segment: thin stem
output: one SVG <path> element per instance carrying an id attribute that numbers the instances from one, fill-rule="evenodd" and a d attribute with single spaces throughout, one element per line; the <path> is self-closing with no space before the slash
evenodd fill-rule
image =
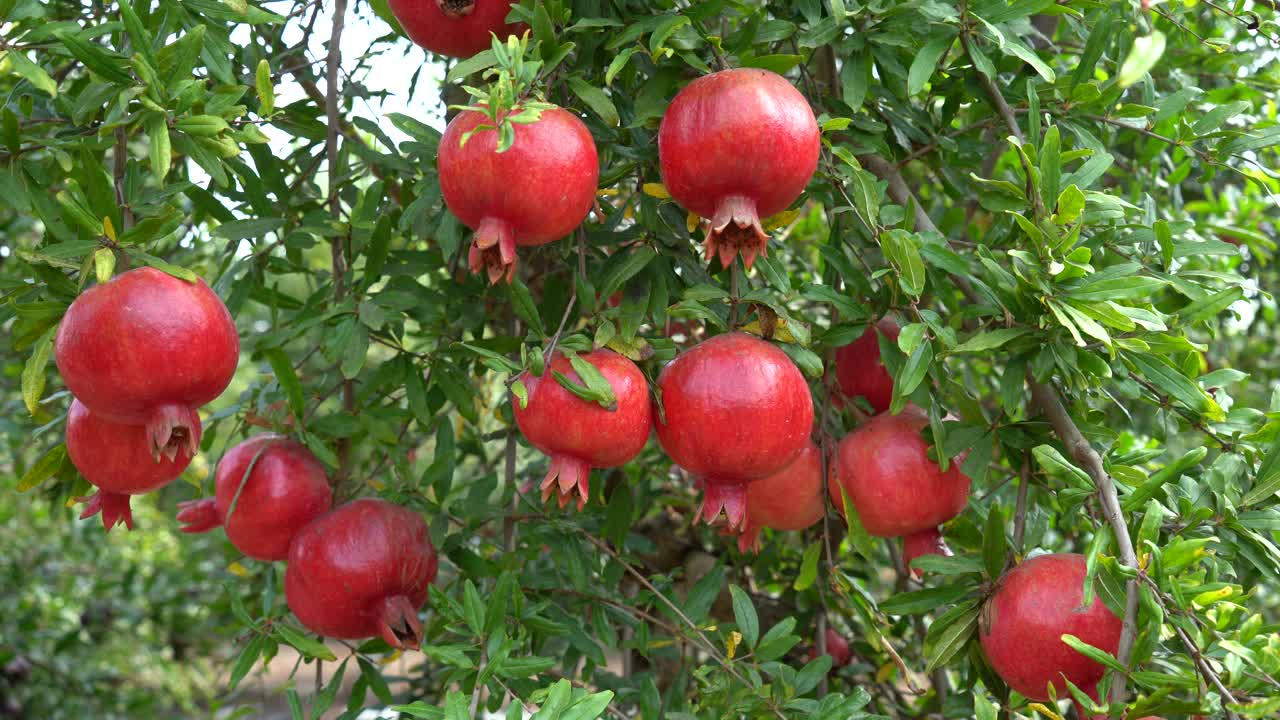
<path id="1" fill-rule="evenodd" d="M 326 152 L 328 163 L 328 203 L 331 217 L 336 221 L 341 219 L 341 208 L 339 172 L 339 151 L 338 138 L 341 131 L 338 79 L 341 56 L 341 40 L 347 7 L 347 0 L 335 0 L 333 12 L 333 24 L 329 43 L 326 70 L 326 91 L 325 102 L 327 119 Z M 346 281 L 346 251 L 343 236 L 335 236 L 330 241 L 333 290 L 336 305 L 341 305 L 347 294 Z M 340 438 L 337 444 L 339 467 L 334 484 L 341 484 L 351 473 L 351 447 L 349 438 Z M 344 379 L 342 386 L 342 404 L 346 413 L 355 414 L 355 393 L 353 379 Z"/>
<path id="2" fill-rule="evenodd" d="M 1030 453 L 1024 453 L 1023 461 L 1020 473 L 1020 477 L 1015 514 L 1014 539 L 1014 549 L 1020 556 L 1023 552 L 1027 504 L 1030 479 Z"/>

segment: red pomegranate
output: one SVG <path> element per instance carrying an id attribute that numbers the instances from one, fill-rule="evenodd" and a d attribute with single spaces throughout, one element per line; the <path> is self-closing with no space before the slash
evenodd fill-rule
<path id="1" fill-rule="evenodd" d="M 766 527 L 776 530 L 800 530 L 810 527 L 821 520 L 825 510 L 822 486 L 821 452 L 811 440 L 795 459 L 781 470 L 763 479 L 750 483 L 747 487 L 747 519 L 738 539 L 739 550 L 744 553 L 750 550 L 758 551 L 761 530 Z"/>
<path id="2" fill-rule="evenodd" d="M 918 579 L 923 577 L 924 571 L 919 568 L 912 568 L 911 563 L 914 559 L 926 555 L 937 555 L 945 557 L 952 557 L 953 553 L 945 541 L 939 528 L 929 528 L 903 537 L 903 558 L 904 566 Z"/>
<path id="3" fill-rule="evenodd" d="M 200 422 L 196 409 L 214 399 L 228 386 L 238 362 L 239 342 L 236 328 L 224 304 L 202 279 L 190 283 L 148 266 L 125 272 L 105 284 L 88 289 L 71 304 L 58 329 L 55 346 L 55 361 L 69 390 L 96 415 L 116 423 L 144 425 L 154 455 L 163 454 L 172 461 L 183 447 L 192 455 L 196 454 Z"/>
<path id="4" fill-rule="evenodd" d="M 447 207 L 466 225 L 476 231 L 469 256 L 469 267 L 475 273 L 485 270 L 491 283 L 514 277 L 516 261 L 515 246 L 538 246 L 564 237 L 581 224 L 594 203 L 598 177 L 598 155 L 589 131 L 578 117 L 560 108 L 544 109 L 537 122 L 514 124 L 515 143 L 504 152 L 497 152 L 498 132 L 492 129 L 476 132 L 462 145 L 463 136 L 481 124 L 490 124 L 492 120 L 476 110 L 461 113 L 450 122 L 440 143 L 438 166 L 441 188 Z"/>
<path id="5" fill-rule="evenodd" d="M 437 554 L 429 538 L 427 524 L 419 514 L 380 499 L 364 498 L 344 504 L 311 522 L 296 535 L 289 551 L 285 582 L 287 604 L 301 623 L 313 632 L 333 638 L 358 639 L 380 636 L 394 647 L 419 648 L 422 630 L 417 612 L 428 596 L 428 589 L 438 570 Z"/>
<path id="6" fill-rule="evenodd" d="M 843 636 L 830 627 L 825 631 L 827 655 L 831 656 L 833 669 L 848 665 L 852 656 L 848 643 Z M 816 644 L 809 649 L 808 657 L 811 661 L 819 656 Z"/>
<path id="7" fill-rule="evenodd" d="M 965 508 L 971 480 L 960 471 L 959 461 L 953 461 L 944 473 L 928 455 L 929 446 L 919 433 L 930 423 L 923 411 L 911 405 L 900 415 L 881 414 L 870 419 L 842 439 L 828 487 L 833 504 L 843 513 L 842 487 L 855 508 L 863 526 L 870 535 L 881 537 L 905 536 L 935 527 L 957 516 Z"/>
<path id="8" fill-rule="evenodd" d="M 724 510 L 730 530 L 741 529 L 746 519 L 747 483 L 768 477 L 784 468 L 805 448 L 813 421 L 812 399 L 802 374 L 782 350 L 754 336 L 737 332 L 715 336 L 685 351 L 663 369 L 658 381 L 665 419 L 655 423 L 659 441 L 672 460 L 691 473 L 702 478 L 704 495 L 699 515 L 709 524 Z"/>
<path id="9" fill-rule="evenodd" d="M 285 560 L 294 535 L 312 520 L 331 508 L 332 495 L 324 467 L 306 447 L 296 441 L 274 434 L 264 434 L 247 439 L 226 452 L 218 464 L 215 481 L 215 497 L 182 503 L 177 519 L 184 524 L 182 532 L 201 533 L 222 525 L 232 545 L 249 557 L 265 561 Z"/>
<path id="10" fill-rule="evenodd" d="M 507 24 L 505 19 L 514 3 L 504 0 L 389 0 L 389 7 L 411 40 L 425 49 L 437 54 L 461 58 L 467 58 L 491 47 L 491 36 L 496 34 L 499 40 L 504 40 L 510 35 L 521 35 L 528 28 L 523 23 Z"/>
<path id="11" fill-rule="evenodd" d="M 103 524 L 107 531 L 122 523 L 131 531 L 133 523 L 130 507 L 130 496 L 144 494 L 163 487 L 181 475 L 193 458 L 193 448 L 198 446 L 201 428 L 198 419 L 192 428 L 192 445 L 184 444 L 157 458 L 154 454 L 148 431 L 142 426 L 114 423 L 91 411 L 78 400 L 73 400 L 68 414 L 66 428 L 66 448 L 71 461 L 84 477 L 97 488 L 80 517 L 86 518 L 101 512 Z"/>
<path id="12" fill-rule="evenodd" d="M 836 372 L 841 394 L 850 399 L 861 396 L 866 399 L 877 414 L 888 410 L 892 402 L 893 379 L 881 361 L 877 330 L 892 341 L 896 341 L 900 333 L 900 328 L 892 319 L 885 317 L 869 328 L 855 341 L 838 349 L 836 355 Z"/>
<path id="13" fill-rule="evenodd" d="M 783 77 L 763 69 L 729 69 L 694 80 L 676 95 L 660 123 L 658 146 L 662 179 L 671 197 L 687 209 L 710 221 L 706 242 L 707 257 L 717 256 L 727 268 L 740 251 L 747 267 L 766 250 L 768 237 L 760 221 L 784 210 L 799 197 L 815 172 L 820 152 L 819 128 L 806 98 Z"/>
<path id="14" fill-rule="evenodd" d="M 552 373 L 557 371 L 577 383 L 582 383 L 567 357 L 557 352 L 540 378 L 527 373 L 520 377 L 528 391 L 528 404 L 522 408 L 519 400 L 512 400 L 515 420 L 527 440 L 550 458 L 549 469 L 541 485 L 544 502 L 555 491 L 562 507 L 577 495 L 580 508 L 588 498 L 590 472 L 593 467 L 605 468 L 623 465 L 637 455 L 648 441 L 652 422 L 652 411 L 647 382 L 643 374 L 631 360 L 610 350 L 602 349 L 578 356 L 601 372 L 612 388 L 617 401 L 614 409 L 606 409 L 597 403 L 578 397 L 559 383 Z"/>
<path id="15" fill-rule="evenodd" d="M 1082 607 L 1083 589 L 1087 573 L 1084 555 L 1063 553 L 1038 556 L 1023 562 L 1007 572 L 998 582 L 995 592 L 985 604 L 980 621 L 980 643 L 993 669 L 1012 688 L 1032 700 L 1045 701 L 1049 698 L 1048 687 L 1052 683 L 1058 698 L 1068 693 L 1063 677 L 1092 694 L 1105 671 L 1105 667 L 1079 653 L 1060 640 L 1061 635 L 1068 633 L 1101 650 L 1114 654 L 1118 647 L 1122 623 L 1096 596 L 1088 607 Z"/>

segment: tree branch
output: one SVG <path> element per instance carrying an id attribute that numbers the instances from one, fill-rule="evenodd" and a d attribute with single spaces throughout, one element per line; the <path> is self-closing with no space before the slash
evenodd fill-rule
<path id="1" fill-rule="evenodd" d="M 328 203 L 331 217 L 337 222 L 341 217 L 338 138 L 341 131 L 338 79 L 341 56 L 340 46 L 348 0 L 335 0 L 333 11 L 333 20 L 326 65 L 326 90 L 325 103 L 327 119 L 326 149 L 328 172 Z M 343 235 L 332 237 L 330 242 L 333 289 L 335 304 L 340 306 L 347 294 L 346 281 L 347 259 Z M 338 442 L 339 469 L 334 484 L 341 484 L 351 472 L 350 438 L 341 438 Z M 355 414 L 354 381 L 345 378 L 342 383 L 342 404 L 346 413 Z"/>

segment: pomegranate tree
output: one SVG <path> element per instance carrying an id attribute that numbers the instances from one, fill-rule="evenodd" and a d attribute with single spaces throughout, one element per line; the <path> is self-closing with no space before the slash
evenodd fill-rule
<path id="1" fill-rule="evenodd" d="M 214 497 L 180 504 L 177 519 L 186 525 L 181 530 L 190 533 L 201 533 L 222 525 L 231 544 L 247 556 L 264 561 L 283 560 L 296 533 L 315 518 L 331 508 L 332 495 L 324 467 L 306 447 L 295 441 L 275 434 L 264 434 L 247 439 L 226 452 L 217 466 Z"/>
<path id="2" fill-rule="evenodd" d="M 436 54 L 466 58 L 490 48 L 492 34 L 503 40 L 510 35 L 521 35 L 527 27 L 519 23 L 511 24 L 504 21 L 514 3 L 507 0 L 389 0 L 389 7 L 412 42 Z"/>
<path id="3" fill-rule="evenodd" d="M 738 538 L 739 551 L 758 550 L 760 534 L 763 527 L 778 530 L 803 530 L 820 521 L 825 511 L 823 493 L 821 452 L 812 440 L 794 460 L 781 470 L 765 478 L 751 483 L 747 488 L 747 519 Z"/>
<path id="4" fill-rule="evenodd" d="M 900 333 L 900 328 L 892 319 L 885 317 L 867 329 L 859 338 L 836 350 L 836 373 L 841 395 L 849 399 L 864 397 L 877 414 L 888 410 L 892 402 L 893 380 L 880 358 L 879 335 L 883 335 L 892 341 L 896 341 Z"/>
<path id="5" fill-rule="evenodd" d="M 660 123 L 658 146 L 662 179 L 671 197 L 687 209 L 710 221 L 705 243 L 708 257 L 717 256 L 727 268 L 739 252 L 749 268 L 757 255 L 766 252 L 768 237 L 760 220 L 783 211 L 798 198 L 815 172 L 820 150 L 819 128 L 806 98 L 784 78 L 768 70 L 745 68 L 720 71 L 693 81 L 676 95 Z"/>
<path id="6" fill-rule="evenodd" d="M 929 424 L 927 414 L 912 405 L 899 415 L 882 414 L 871 418 L 841 440 L 828 486 L 833 504 L 843 513 L 842 490 L 854 507 L 863 526 L 870 535 L 881 537 L 904 536 L 934 528 L 958 515 L 966 506 L 971 480 L 960 471 L 959 462 L 953 460 L 945 472 L 928 456 L 929 446 L 919 433 Z"/>
<path id="7" fill-rule="evenodd" d="M 1087 644 L 1113 654 L 1117 651 L 1122 623 L 1096 596 L 1087 607 L 1083 605 L 1084 585 L 1087 573 L 1085 556 L 1078 554 L 1062 553 L 1037 556 L 1023 562 L 1004 574 L 981 612 L 979 639 L 991 667 L 1010 687 L 1030 699 L 1044 701 L 1049 698 L 1048 687 L 1052 684 L 1058 698 L 1068 693 L 1064 678 L 1093 695 L 1106 668 L 1073 649 L 1059 638 L 1064 634 L 1072 634 Z"/>
<path id="8" fill-rule="evenodd" d="M 438 561 L 425 520 L 415 512 L 379 499 L 363 498 L 344 504 L 309 523 L 295 537 L 289 551 L 285 582 L 287 605 L 303 625 L 317 634 L 335 638 L 358 639 L 379 636 L 394 647 L 419 648 L 422 631 L 418 610 L 428 597 L 428 590 L 437 573 Z"/>
<path id="9" fill-rule="evenodd" d="M 514 143 L 503 151 L 498 151 L 499 130 L 476 128 L 494 123 L 486 114 L 472 109 L 461 113 L 450 122 L 440 143 L 438 166 L 441 189 L 448 209 L 476 233 L 468 256 L 471 272 L 485 271 L 491 283 L 514 277 L 517 246 L 539 246 L 564 237 L 581 224 L 594 203 L 598 177 L 598 158 L 594 141 L 584 123 L 575 115 L 555 106 L 542 110 L 539 119 L 530 123 L 513 123 Z"/>
<path id="10" fill-rule="evenodd" d="M 69 458 L 85 479 L 97 488 L 80 517 L 85 518 L 101 513 L 104 526 L 108 532 L 119 523 L 133 529 L 133 520 L 130 508 L 130 496 L 144 494 L 163 487 L 181 475 L 190 462 L 199 440 L 201 430 L 198 420 L 192 429 L 193 441 L 190 447 L 185 443 L 158 458 L 154 457 L 149 434 L 143 426 L 111 422 L 92 411 L 78 400 L 73 400 L 66 420 L 66 447 Z"/>
<path id="11" fill-rule="evenodd" d="M 663 369 L 658 381 L 664 414 L 655 425 L 659 441 L 673 461 L 703 481 L 704 498 L 698 515 L 709 524 L 724 511 L 731 531 L 743 528 L 747 513 L 747 484 L 767 477 L 783 469 L 805 448 L 813 422 L 813 407 L 809 389 L 801 373 L 783 351 L 756 336 L 735 332 L 713 337 L 684 352 Z"/>
<path id="12" fill-rule="evenodd" d="M 549 469 L 541 484 L 544 501 L 555 492 L 562 507 L 576 496 L 581 507 L 588 499 L 590 469 L 615 467 L 625 464 L 641 451 L 648 439 L 652 423 L 652 409 L 646 378 L 631 360 L 610 350 L 602 349 L 577 356 L 601 373 L 612 389 L 616 401 L 610 409 L 579 397 L 558 382 L 552 373 L 559 373 L 576 383 L 584 384 L 567 356 L 557 352 L 539 378 L 526 373 L 520 377 L 528 391 L 527 406 L 516 399 L 513 403 L 514 417 L 521 431 L 531 444 L 550 457 Z"/>
<path id="13" fill-rule="evenodd" d="M 945 541 L 939 528 L 934 527 L 907 535 L 903 539 L 903 564 L 918 579 L 923 577 L 924 571 L 919 568 L 911 568 L 911 562 L 916 558 L 927 555 L 937 555 L 947 557 L 952 557 L 953 553 Z"/>
<path id="14" fill-rule="evenodd" d="M 228 386 L 238 362 L 239 342 L 236 328 L 224 304 L 202 279 L 190 283 L 148 266 L 120 274 L 108 283 L 86 290 L 71 305 L 60 323 L 55 342 L 55 360 L 58 368 L 70 392 L 96 415 L 114 423 L 144 425 L 152 456 L 174 460 L 180 451 L 195 455 L 201 423 L 196 409 L 216 398 Z"/>

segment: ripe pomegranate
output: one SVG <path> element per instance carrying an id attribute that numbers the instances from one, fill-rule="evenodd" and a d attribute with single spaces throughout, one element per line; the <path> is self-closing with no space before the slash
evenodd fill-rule
<path id="1" fill-rule="evenodd" d="M 784 210 L 799 196 L 815 172 L 820 151 L 819 129 L 807 99 L 784 78 L 764 69 L 729 69 L 694 80 L 676 95 L 660 123 L 658 146 L 662 179 L 670 196 L 687 209 L 710 221 L 705 245 L 708 257 L 718 256 L 726 268 L 740 251 L 748 269 L 757 255 L 766 253 L 768 237 L 760 221 Z"/>
<path id="2" fill-rule="evenodd" d="M 821 452 L 811 440 L 795 459 L 780 471 L 747 486 L 747 519 L 738 539 L 739 550 L 744 553 L 750 549 L 758 552 L 760 534 L 763 527 L 778 530 L 802 530 L 820 521 L 825 511 L 824 499 L 822 495 L 822 473 Z"/>
<path id="3" fill-rule="evenodd" d="M 388 0 L 391 10 L 411 40 L 425 49 L 437 54 L 461 58 L 467 58 L 491 47 L 491 34 L 504 41 L 509 35 L 521 35 L 528 28 L 523 23 L 507 24 L 505 19 L 514 3 L 504 0 Z"/>
<path id="4" fill-rule="evenodd" d="M 598 158 L 594 141 L 581 119 L 559 107 L 542 111 L 539 121 L 514 124 L 515 143 L 503 153 L 497 152 L 498 132 L 492 129 L 478 131 L 462 145 L 462 137 L 479 125 L 492 123 L 488 117 L 477 111 L 462 112 L 449 123 L 440 144 L 438 166 L 441 188 L 446 205 L 464 224 L 476 231 L 468 262 L 472 272 L 486 271 L 491 283 L 514 277 L 516 261 L 515 246 L 539 246 L 564 237 L 583 222 L 594 202 L 598 179 Z"/>
<path id="5" fill-rule="evenodd" d="M 911 563 L 914 559 L 926 555 L 938 555 L 946 557 L 952 557 L 953 553 L 945 541 L 939 528 L 934 527 L 907 535 L 903 539 L 904 548 L 903 553 L 904 566 L 918 579 L 923 577 L 924 571 L 919 568 L 911 568 Z"/>
<path id="6" fill-rule="evenodd" d="M 379 499 L 365 498 L 346 503 L 309 523 L 295 537 L 289 551 L 285 578 L 286 602 L 300 622 L 315 633 L 333 638 L 356 639 L 380 636 L 393 647 L 419 648 L 422 630 L 417 611 L 425 601 L 438 569 L 437 555 L 428 535 L 428 525 L 418 513 Z"/>
<path id="7" fill-rule="evenodd" d="M 892 399 L 893 379 L 881 361 L 877 330 L 891 340 L 896 341 L 900 333 L 900 328 L 892 319 L 885 317 L 869 328 L 855 341 L 838 349 L 836 355 L 836 372 L 841 394 L 848 398 L 864 397 L 876 413 L 882 413 L 889 409 Z"/>
<path id="8" fill-rule="evenodd" d="M 746 520 L 747 483 L 768 477 L 784 468 L 805 448 L 813 422 L 813 401 L 801 372 L 781 349 L 752 335 L 736 332 L 715 336 L 685 351 L 663 369 L 658 381 L 665 419 L 655 423 L 659 442 L 674 462 L 703 480 L 704 499 L 699 514 L 706 523 L 713 522 L 723 509 L 731 530 L 741 529 Z"/>
<path id="9" fill-rule="evenodd" d="M 928 457 L 929 446 L 919 433 L 929 422 L 923 410 L 912 406 L 899 415 L 876 415 L 840 441 L 836 461 L 828 487 L 833 504 L 843 513 L 842 487 L 856 509 L 862 524 L 869 534 L 880 537 L 905 536 L 935 527 L 958 515 L 965 508 L 971 480 L 961 472 L 958 459 L 950 464 L 946 472 L 941 472 L 938 465 Z"/>
<path id="10" fill-rule="evenodd" d="M 197 450 L 200 422 L 196 409 L 216 398 L 229 385 L 239 358 L 239 342 L 235 325 L 224 304 L 202 279 L 190 283 L 148 266 L 122 273 L 111 281 L 87 290 L 71 304 L 59 327 L 55 344 L 55 361 L 68 388 L 76 398 L 102 418 L 117 423 L 144 425 L 152 454 L 174 460 L 183 448 L 192 456 Z"/>
<path id="11" fill-rule="evenodd" d="M 1085 556 L 1078 554 L 1063 553 L 1038 556 L 1023 562 L 1007 572 L 998 582 L 994 593 L 986 602 L 980 620 L 980 643 L 993 669 L 1012 688 L 1032 700 L 1045 701 L 1049 696 L 1047 688 L 1052 682 L 1057 696 L 1063 697 L 1067 691 L 1063 677 L 1092 694 L 1105 671 L 1104 667 L 1076 651 L 1059 639 L 1068 633 L 1095 647 L 1114 654 L 1118 646 L 1122 623 L 1096 596 L 1088 607 L 1082 607 L 1083 588 L 1087 572 Z"/>
<path id="12" fill-rule="evenodd" d="M 225 453 L 218 465 L 215 480 L 215 497 L 181 503 L 177 519 L 184 524 L 182 532 L 201 533 L 222 525 L 232 544 L 247 556 L 264 561 L 285 560 L 293 536 L 312 520 L 331 508 L 332 495 L 324 467 L 306 447 L 296 441 L 274 434 L 264 434 L 247 439 Z"/>
<path id="13" fill-rule="evenodd" d="M 154 456 L 148 432 L 143 426 L 114 423 L 91 411 L 78 400 L 72 400 L 66 424 L 66 448 L 71 461 L 86 479 L 97 488 L 96 493 L 87 498 L 88 504 L 80 517 L 86 518 L 101 512 L 103 524 L 107 531 L 122 523 L 131 531 L 133 523 L 130 507 L 130 496 L 144 494 L 163 487 L 181 475 L 191 461 L 200 436 L 201 427 L 198 420 L 193 427 L 193 441 L 189 447 L 185 444 L 175 448 L 173 455 Z"/>
<path id="14" fill-rule="evenodd" d="M 637 366 L 629 359 L 610 350 L 602 349 L 578 356 L 601 372 L 612 388 L 617 401 L 614 409 L 606 409 L 597 403 L 580 398 L 561 385 L 551 373 L 558 372 L 581 384 L 568 358 L 557 352 L 540 378 L 526 372 L 521 378 L 529 392 L 527 406 L 522 408 L 518 399 L 513 401 L 514 419 L 527 440 L 550 458 L 549 469 L 541 485 L 544 502 L 555 491 L 562 508 L 577 494 L 580 509 L 588 498 L 590 469 L 615 467 L 625 464 L 641 451 L 648 440 L 652 423 L 652 408 L 646 379 Z"/>
<path id="15" fill-rule="evenodd" d="M 833 661 L 832 665 L 833 669 L 845 666 L 850 663 L 852 655 L 848 643 L 843 636 L 829 626 L 825 631 L 827 655 L 831 656 Z M 818 653 L 816 642 L 809 650 L 808 656 L 810 660 L 817 659 Z"/>

